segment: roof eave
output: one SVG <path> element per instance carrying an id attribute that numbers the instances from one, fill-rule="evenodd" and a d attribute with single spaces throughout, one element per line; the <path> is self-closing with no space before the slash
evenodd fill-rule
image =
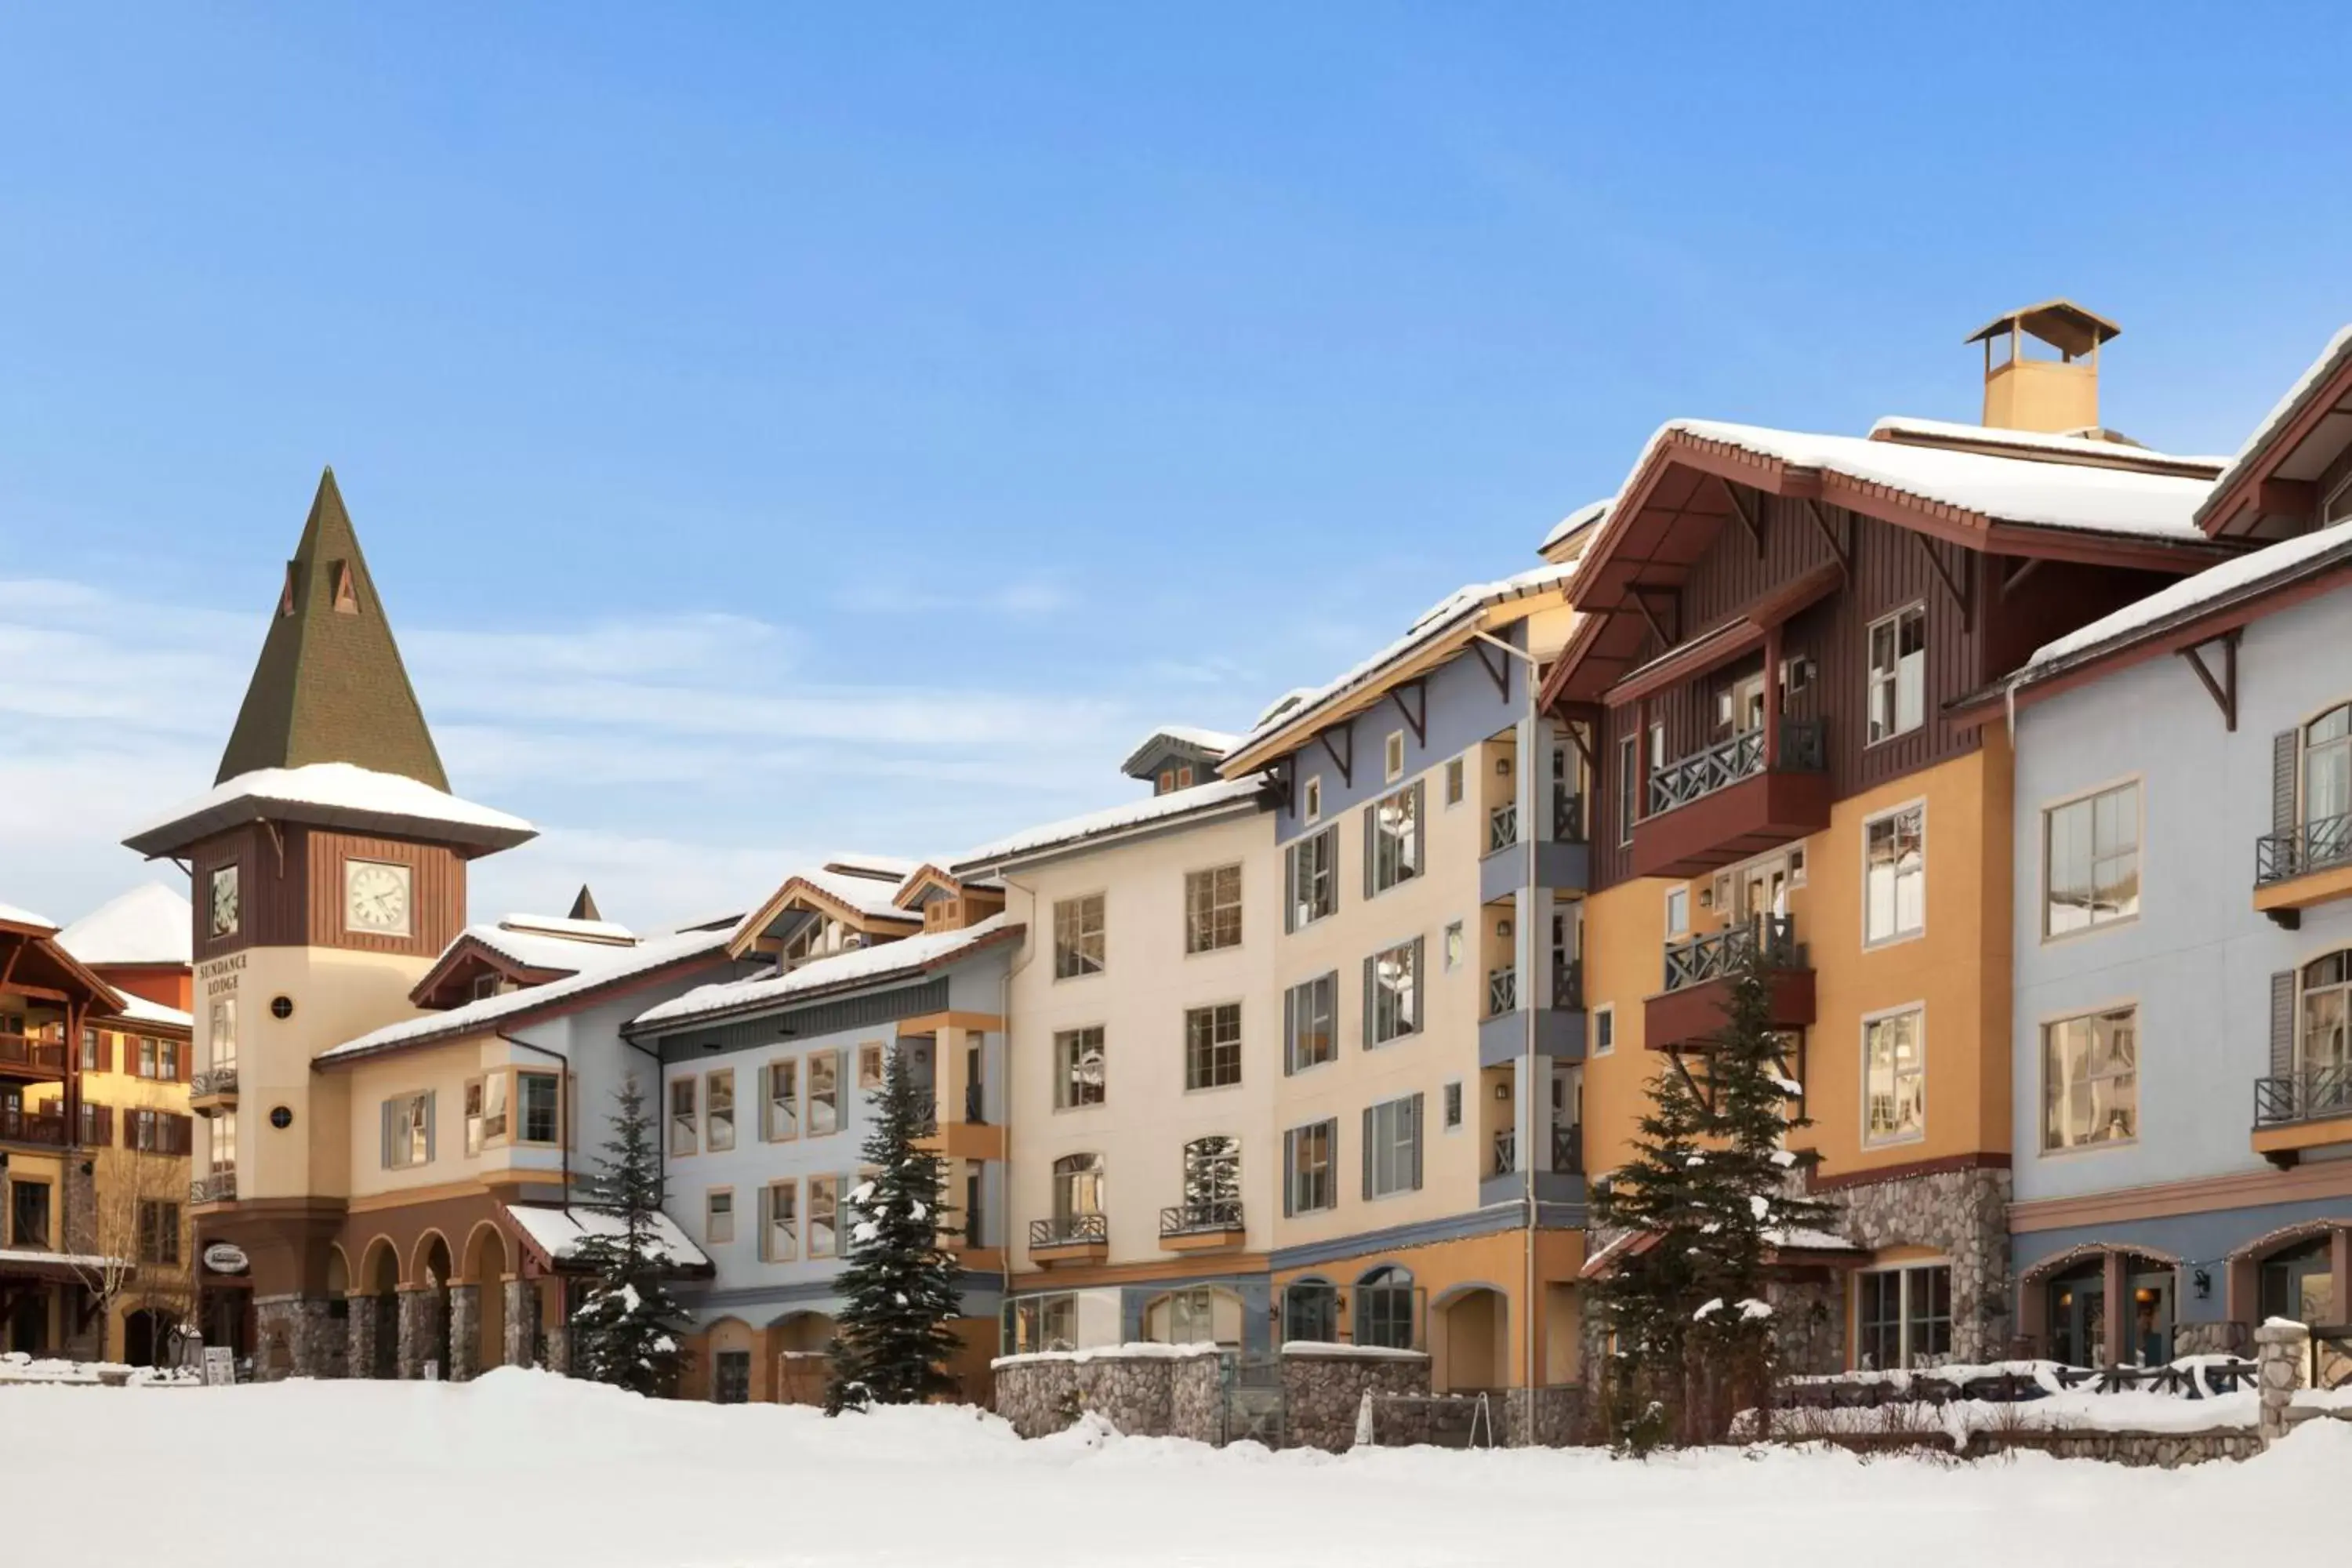
<path id="1" fill-rule="evenodd" d="M 1255 814 L 1266 808 L 1265 791 L 1239 795 L 1117 828 L 1026 847 L 1016 852 L 957 863 L 950 868 L 958 878 L 971 880 L 1153 835 L 1172 826 Z"/>
<path id="2" fill-rule="evenodd" d="M 619 1032 L 629 1040 L 658 1037 L 761 1014 L 793 1010 L 813 1000 L 822 1000 L 859 990 L 890 985 L 945 969 L 1024 934 L 1025 924 L 1010 924 L 954 950 L 898 968 L 775 996 L 752 999 L 645 1024 L 633 1019 L 622 1026 Z"/>

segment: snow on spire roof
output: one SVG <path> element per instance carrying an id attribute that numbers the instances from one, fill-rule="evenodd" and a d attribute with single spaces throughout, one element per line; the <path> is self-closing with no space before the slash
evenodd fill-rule
<path id="1" fill-rule="evenodd" d="M 57 939 L 60 946 L 88 965 L 188 966 L 193 963 L 193 912 L 188 900 L 173 888 L 152 881 L 124 892 L 62 930 Z"/>
<path id="2" fill-rule="evenodd" d="M 234 776 L 127 836 L 124 845 L 150 858 L 169 854 L 199 838 L 254 820 L 272 816 L 362 831 L 384 832 L 460 843 L 483 850 L 509 847 L 536 836 L 536 828 L 520 817 L 469 802 L 405 775 L 378 772 L 344 763 L 318 763 L 294 768 L 268 768 Z"/>

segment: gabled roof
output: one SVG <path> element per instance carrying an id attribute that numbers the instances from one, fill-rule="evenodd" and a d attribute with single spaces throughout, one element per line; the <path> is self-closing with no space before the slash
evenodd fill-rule
<path id="1" fill-rule="evenodd" d="M 2306 483 L 2317 474 L 2299 471 L 2315 464 L 2295 464 L 2296 453 L 2317 441 L 2317 450 L 2330 455 L 2352 440 L 2352 324 L 2339 330 L 2259 424 L 2216 481 L 2196 517 L 2207 532 L 2219 535 L 2259 524 L 2262 515 L 2262 480 L 2276 478 Z M 2280 473 L 2285 468 L 2297 468 L 2296 473 Z"/>
<path id="2" fill-rule="evenodd" d="M 917 977 L 961 961 L 983 950 L 1019 940 L 1025 928 L 1002 912 L 961 930 L 923 933 L 809 961 L 780 974 L 773 973 L 702 985 L 638 1014 L 624 1029 L 631 1037 L 670 1032 L 677 1027 Z"/>
<path id="3" fill-rule="evenodd" d="M 828 872 L 896 883 L 910 874 L 922 862 L 904 858 L 843 852 L 833 855 L 822 865 L 822 869 Z"/>
<path id="4" fill-rule="evenodd" d="M 1556 561 L 1561 558 L 1554 552 L 1573 539 L 1604 521 L 1617 499 L 1612 496 L 1587 503 L 1568 514 L 1548 532 L 1538 547 L 1538 553 Z"/>
<path id="5" fill-rule="evenodd" d="M 951 864 L 950 871 L 960 876 L 987 875 L 1044 856 L 1064 854 L 1144 833 L 1163 830 L 1196 818 L 1245 815 L 1265 806 L 1266 783 L 1263 774 L 1223 779 L 1147 796 L 1122 805 L 1030 828 L 969 851 Z"/>
<path id="6" fill-rule="evenodd" d="M 58 944 L 91 966 L 190 966 L 193 963 L 193 914 L 189 900 L 175 889 L 152 881 L 124 892 L 64 929 L 58 936 Z"/>
<path id="7" fill-rule="evenodd" d="M 613 962 L 613 952 L 638 945 L 631 936 L 617 942 L 603 937 L 572 936 L 519 924 L 517 916 L 498 923 L 468 925 L 449 943 L 408 994 L 418 1006 L 430 1006 L 434 996 L 468 968 L 488 969 L 525 986 L 541 984 Z"/>
<path id="8" fill-rule="evenodd" d="M 968 889 L 1002 893 L 1004 889 L 1001 879 L 984 877 L 960 878 L 937 864 L 925 863 L 908 875 L 893 896 L 894 904 L 910 911 L 919 910 L 930 892 L 942 892 L 951 897 L 960 895 Z"/>
<path id="9" fill-rule="evenodd" d="M 1129 776 L 1148 780 L 1152 776 L 1152 767 L 1160 758 L 1172 753 L 1198 763 L 1214 764 L 1233 751 L 1241 738 L 1230 733 L 1180 723 L 1157 726 L 1139 742 L 1121 764 L 1121 771 Z"/>
<path id="10" fill-rule="evenodd" d="M 18 907 L 0 903 L 0 974 L 5 974 L 10 984 L 20 990 L 50 992 L 88 1005 L 99 1016 L 118 1016 L 128 1005 L 128 999 L 58 942 L 54 923 Z"/>
<path id="11" fill-rule="evenodd" d="M 405 775 L 374 772 L 348 763 L 315 763 L 290 769 L 268 768 L 226 779 L 205 795 L 182 805 L 123 839 L 126 847 L 151 858 L 173 854 L 202 838 L 252 821 L 278 820 L 445 843 L 475 855 L 511 847 L 537 836 L 535 827 L 519 817 L 464 800 Z"/>
<path id="12" fill-rule="evenodd" d="M 824 913 L 867 934 L 897 935 L 920 924 L 921 916 L 895 903 L 898 880 L 831 870 L 810 869 L 797 872 L 735 925 L 730 949 L 737 957 L 746 954 L 781 915 L 795 908 Z"/>
<path id="13" fill-rule="evenodd" d="M 2119 325 L 2062 297 L 2005 312 L 1967 336 L 1964 342 L 1977 342 L 2010 330 L 2014 323 L 2032 335 L 2077 358 L 2121 333 Z"/>
<path id="14" fill-rule="evenodd" d="M 333 475 L 330 468 L 323 472 L 239 713 L 216 774 L 215 783 L 262 771 L 337 762 L 408 778 L 445 793 L 449 784 L 407 676 Z"/>
<path id="15" fill-rule="evenodd" d="M 0 924 L 46 934 L 57 931 L 58 928 L 56 922 L 41 915 L 17 906 L 0 903 Z"/>

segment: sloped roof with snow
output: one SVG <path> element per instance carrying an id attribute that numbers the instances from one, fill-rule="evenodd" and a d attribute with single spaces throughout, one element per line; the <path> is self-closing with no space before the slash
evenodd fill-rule
<path id="1" fill-rule="evenodd" d="M 108 1016 L 142 1026 L 192 1031 L 194 1020 L 191 1013 L 156 1003 L 129 992 L 121 992 L 122 1005 Z"/>
<path id="2" fill-rule="evenodd" d="M 920 859 L 841 851 L 831 856 L 823 863 L 823 870 L 838 874 L 896 881 L 902 880 L 923 864 Z"/>
<path id="3" fill-rule="evenodd" d="M 802 997 L 903 979 L 959 960 L 984 947 L 1018 936 L 1024 928 L 1002 912 L 961 930 L 926 932 L 809 961 L 780 974 L 774 973 L 700 985 L 638 1014 L 626 1027 L 631 1034 L 654 1032 L 712 1016 L 763 1008 Z"/>
<path id="4" fill-rule="evenodd" d="M 956 858 L 950 871 L 961 878 L 999 868 L 1046 852 L 1062 850 L 1139 830 L 1167 826 L 1197 815 L 1233 810 L 1260 795 L 1265 787 L 1262 776 L 1252 773 L 1240 778 L 1216 780 L 1148 796 L 1125 805 L 1033 827 L 979 847 Z"/>
<path id="5" fill-rule="evenodd" d="M 0 923 L 40 928 L 53 932 L 58 930 L 56 922 L 43 916 L 17 906 L 0 902 Z"/>
<path id="6" fill-rule="evenodd" d="M 1241 738 L 1231 733 L 1184 724 L 1165 724 L 1155 727 L 1132 749 L 1121 765 L 1121 771 L 1136 777 L 1136 770 L 1171 748 L 1183 748 L 1202 754 L 1208 760 L 1216 762 L 1231 752 Z"/>
<path id="7" fill-rule="evenodd" d="M 2352 354 L 2352 324 L 2339 329 L 2315 360 L 2303 372 L 2258 424 L 2216 480 L 2210 495 L 2216 501 L 2236 484 L 2245 469 L 2260 458 L 2320 384 L 2331 377 Z"/>
<path id="8" fill-rule="evenodd" d="M 559 1265 L 576 1259 L 582 1243 L 593 1237 L 614 1237 L 623 1235 L 625 1223 L 618 1217 L 575 1205 L 570 1208 L 524 1204 L 503 1205 L 506 1213 L 533 1246 L 549 1262 Z M 663 1261 L 676 1268 L 700 1268 L 711 1267 L 709 1258 L 667 1214 L 657 1211 L 653 1215 L 653 1247 Z"/>
<path id="9" fill-rule="evenodd" d="M 606 989 L 631 983 L 668 966 L 719 958 L 727 948 L 729 932 L 697 931 L 651 939 L 631 947 L 572 942 L 581 962 L 576 972 L 565 977 L 383 1026 L 326 1049 L 314 1058 L 314 1065 L 331 1065 L 432 1041 L 488 1032 L 520 1016 L 554 1009 L 569 1010 Z"/>
<path id="10" fill-rule="evenodd" d="M 61 931 L 57 939 L 60 946 L 89 965 L 186 966 L 193 964 L 193 911 L 187 898 L 164 884 L 151 882 L 126 891 Z"/>
<path id="11" fill-rule="evenodd" d="M 1870 431 L 1870 439 L 1904 444 L 1994 448 L 2060 461 L 2177 472 L 2182 477 L 2212 479 L 2231 460 L 2224 455 L 2180 455 L 2159 452 L 2124 439 L 2105 439 L 2076 434 L 2053 434 L 1895 415 L 1878 419 Z"/>
<path id="12" fill-rule="evenodd" d="M 1613 495 L 1586 504 L 1570 512 L 1546 535 L 1538 548 L 1539 553 L 1547 553 L 1555 547 L 1581 531 L 1603 521 L 1617 499 Z"/>
<path id="13" fill-rule="evenodd" d="M 431 837 L 486 850 L 509 847 L 536 836 L 536 829 L 521 818 L 465 800 L 404 775 L 376 772 L 345 763 L 318 763 L 299 767 L 262 769 L 232 776 L 125 837 L 126 846 L 151 858 L 169 854 L 203 837 L 262 818 L 294 820 L 336 828 Z"/>

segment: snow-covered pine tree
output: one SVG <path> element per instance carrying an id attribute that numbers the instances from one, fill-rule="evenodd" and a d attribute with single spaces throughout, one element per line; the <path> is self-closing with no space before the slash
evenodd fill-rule
<path id="1" fill-rule="evenodd" d="M 955 1388 L 942 1367 L 961 1347 L 944 1324 L 960 1314 L 955 1264 L 939 1245 L 940 1235 L 958 1233 L 944 1215 L 942 1166 L 939 1157 L 913 1146 L 921 1127 L 917 1093 L 902 1052 L 893 1049 L 888 1058 L 871 1130 L 860 1152 L 874 1174 L 848 1194 L 850 1220 L 848 1260 L 838 1279 L 845 1303 L 838 1315 L 839 1333 L 834 1343 L 825 1408 L 831 1415 L 873 1404 L 909 1404 Z"/>
<path id="2" fill-rule="evenodd" d="M 667 1289 L 667 1258 L 656 1225 L 663 1200 L 663 1178 L 653 1121 L 634 1075 L 616 1090 L 611 1130 L 583 1207 L 605 1223 L 591 1226 L 572 1255 L 593 1275 L 584 1300 L 572 1317 L 572 1366 L 577 1375 L 648 1394 L 668 1394 L 675 1388 L 681 1360 L 675 1331 L 682 1317 Z"/>

